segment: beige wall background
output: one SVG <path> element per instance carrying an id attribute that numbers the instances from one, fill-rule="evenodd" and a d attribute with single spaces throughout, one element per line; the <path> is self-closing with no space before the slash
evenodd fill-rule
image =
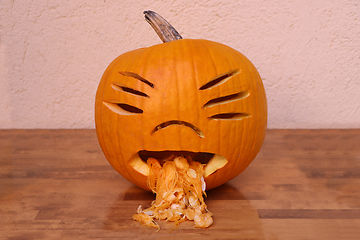
<path id="1" fill-rule="evenodd" d="M 168 1 L 154 0 L 89 0 L 85 1 L 45 0 L 0 0 L 1 21 L 0 26 L 0 128 L 94 128 L 94 98 L 99 81 L 106 67 L 114 58 L 123 53 L 134 49 L 161 43 L 154 31 L 144 19 L 142 12 L 146 10 L 154 10 L 167 19 L 186 38 L 203 38 L 223 43 L 236 49 L 248 57 L 258 69 L 263 79 L 267 94 L 269 111 L 268 128 L 360 128 L 360 0 L 339 0 L 335 1 L 317 0 L 237 0 L 209 1 L 179 0 Z"/>

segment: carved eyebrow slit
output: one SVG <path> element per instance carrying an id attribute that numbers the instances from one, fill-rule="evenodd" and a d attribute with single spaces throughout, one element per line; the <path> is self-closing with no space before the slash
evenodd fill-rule
<path id="1" fill-rule="evenodd" d="M 156 87 L 154 85 L 154 84 L 142 77 L 136 73 L 130 72 L 119 72 L 121 75 L 131 77 L 136 79 L 146 84 L 152 88 Z"/>
<path id="2" fill-rule="evenodd" d="M 250 95 L 249 91 L 245 90 L 246 91 L 237 92 L 239 93 L 231 94 L 226 96 L 215 98 L 211 100 L 204 104 L 203 108 L 211 107 L 216 105 L 229 103 L 235 101 L 246 98 L 247 97 Z"/>
<path id="3" fill-rule="evenodd" d="M 224 83 L 232 77 L 240 73 L 240 69 L 235 69 L 219 75 L 212 79 L 207 83 L 200 87 L 199 90 L 205 90 L 210 89 L 214 87 L 218 86 Z"/>

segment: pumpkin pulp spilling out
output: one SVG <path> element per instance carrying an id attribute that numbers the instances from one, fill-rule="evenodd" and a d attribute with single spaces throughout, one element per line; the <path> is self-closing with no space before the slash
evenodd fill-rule
<path id="1" fill-rule="evenodd" d="M 96 93 L 95 106 L 95 120 L 97 136 L 101 147 L 108 161 L 123 177 L 141 188 L 156 193 L 156 199 L 148 209 L 139 208 L 133 219 L 151 227 L 158 227 L 155 219 L 164 219 L 178 223 L 193 219 L 196 227 L 209 227 L 212 223 L 212 217 L 204 202 L 205 191 L 217 187 L 234 178 L 248 167 L 259 151 L 265 137 L 267 121 L 267 107 L 265 91 L 261 78 L 254 65 L 241 53 L 223 44 L 201 39 L 183 39 L 173 27 L 159 15 L 151 11 L 145 11 L 145 17 L 164 43 L 145 48 L 137 49 L 118 56 L 108 67 L 103 75 Z"/>
<path id="2" fill-rule="evenodd" d="M 149 187 L 156 195 L 156 200 L 152 202 L 151 207 L 143 210 L 141 204 L 133 218 L 146 226 L 159 228 L 159 225 L 154 221 L 155 219 L 171 221 L 176 223 L 176 227 L 180 223 L 187 220 L 193 220 L 196 227 L 207 228 L 213 223 L 212 214 L 207 208 L 203 196 L 205 193 L 206 185 L 203 177 L 204 173 L 203 165 L 199 162 L 194 161 L 190 158 L 170 156 L 169 158 L 163 160 L 163 166 L 156 158 L 150 158 L 146 161 L 149 167 L 149 173 L 147 182 Z"/>
<path id="3" fill-rule="evenodd" d="M 147 184 L 151 191 L 156 194 L 156 200 L 152 202 L 151 207 L 143 210 L 141 205 L 138 207 L 137 212 L 133 217 L 134 221 L 138 221 L 143 225 L 160 229 L 159 224 L 154 220 L 164 220 L 176 223 L 176 227 L 182 222 L 188 220 L 194 221 L 195 227 L 204 228 L 208 227 L 213 223 L 212 214 L 207 208 L 203 195 L 205 195 L 206 185 L 204 178 L 215 172 L 217 170 L 225 166 L 228 161 L 220 155 L 216 155 L 211 153 L 199 153 L 184 151 L 147 151 L 143 150 L 138 152 L 137 156 L 129 163 L 134 169 L 147 177 Z"/>

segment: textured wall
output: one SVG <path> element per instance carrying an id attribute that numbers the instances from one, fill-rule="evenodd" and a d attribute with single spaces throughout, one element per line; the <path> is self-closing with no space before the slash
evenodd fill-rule
<path id="1" fill-rule="evenodd" d="M 45 0 L 2 0 L 0 10 L 1 16 L 0 29 L 1 33 L 0 52 L 0 128 L 94 128 L 94 99 L 97 86 L 105 68 L 115 57 L 127 51 L 160 43 L 157 36 L 143 18 L 142 11 L 151 9 L 161 14 L 173 24 L 184 38 L 204 38 L 220 42 L 230 46 L 245 54 L 257 67 L 264 81 L 268 99 L 269 117 L 269 128 L 360 128 L 360 9 L 358 0 L 319 1 L 309 0 L 239 0 L 205 1 L 181 0 L 170 1 L 152 0 L 89 0 L 85 1 Z"/>

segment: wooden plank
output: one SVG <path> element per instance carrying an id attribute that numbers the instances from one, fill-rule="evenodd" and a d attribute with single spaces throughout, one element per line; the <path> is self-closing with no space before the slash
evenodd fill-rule
<path id="1" fill-rule="evenodd" d="M 171 238 L 206 239 L 360 239 L 360 144 L 360 130 L 269 130 L 264 145 L 257 158 L 242 174 L 222 186 L 207 192 L 206 202 L 210 211 L 214 214 L 214 223 L 209 229 L 195 229 L 192 222 L 182 223 L 176 231 L 172 223 L 160 222 L 162 230 L 156 233 L 154 229 L 144 227 L 133 221 L 132 217 L 139 205 L 148 207 L 155 196 L 151 193 L 138 188 L 121 177 L 109 164 L 102 153 L 97 141 L 95 130 L 0 130 L 0 239 L 167 239 Z"/>
<path id="2" fill-rule="evenodd" d="M 360 219 L 360 209 L 258 209 L 259 217 L 262 219 Z"/>

